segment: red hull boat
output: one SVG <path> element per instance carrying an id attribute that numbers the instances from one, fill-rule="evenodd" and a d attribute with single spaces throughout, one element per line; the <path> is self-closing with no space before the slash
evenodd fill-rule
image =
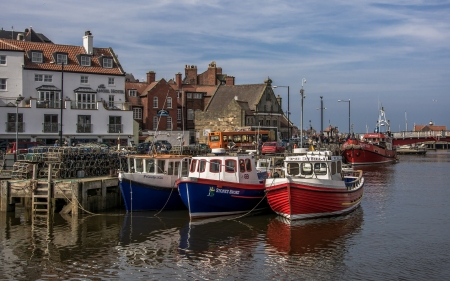
<path id="1" fill-rule="evenodd" d="M 389 127 L 389 124 L 385 118 L 385 114 L 383 108 L 381 108 L 376 128 L 374 133 L 366 133 L 360 140 L 352 138 L 347 140 L 342 146 L 341 150 L 344 158 L 347 163 L 353 165 L 364 165 L 388 163 L 393 163 L 398 161 L 397 152 L 394 146 Z M 387 126 L 388 129 L 386 133 L 380 132 L 380 126 Z"/>
<path id="2" fill-rule="evenodd" d="M 286 157 L 284 164 L 285 166 L 279 178 L 267 178 L 266 183 L 267 201 L 274 212 L 290 220 L 304 219 L 340 215 L 351 212 L 359 206 L 363 196 L 363 191 L 364 179 L 362 176 L 362 171 L 346 170 L 342 168 L 342 156 L 331 156 L 331 151 L 315 151 L 309 152 L 305 155 L 291 156 Z"/>

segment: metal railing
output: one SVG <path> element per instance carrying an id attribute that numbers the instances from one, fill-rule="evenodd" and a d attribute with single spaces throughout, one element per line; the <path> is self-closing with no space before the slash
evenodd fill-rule
<path id="1" fill-rule="evenodd" d="M 60 123 L 43 123 L 43 130 L 41 130 L 45 133 L 54 133 L 58 132 L 58 131 L 60 127 Z"/>
<path id="2" fill-rule="evenodd" d="M 38 100 L 36 103 L 36 107 L 39 108 L 60 108 L 60 101 L 46 100 Z"/>
<path id="3" fill-rule="evenodd" d="M 92 130 L 93 124 L 89 123 L 77 123 L 76 126 L 76 132 L 79 133 L 92 133 Z"/>
<path id="4" fill-rule="evenodd" d="M 6 124 L 6 132 L 12 133 L 16 132 L 16 122 L 5 122 Z M 19 132 L 23 133 L 24 131 L 24 122 L 18 122 L 18 128 L 17 132 Z"/>
<path id="5" fill-rule="evenodd" d="M 123 132 L 123 124 L 108 124 L 108 133 L 119 133 Z"/>

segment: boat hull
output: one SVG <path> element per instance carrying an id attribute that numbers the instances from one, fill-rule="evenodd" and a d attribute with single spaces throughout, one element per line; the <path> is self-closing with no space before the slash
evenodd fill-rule
<path id="1" fill-rule="evenodd" d="M 179 195 L 179 194 L 175 184 L 170 187 L 164 187 L 153 184 L 151 180 L 146 183 L 139 182 L 124 178 L 122 178 L 119 183 L 120 188 L 124 202 L 125 207 L 128 212 L 133 211 L 167 210 L 185 209 L 186 208 Z"/>
<path id="2" fill-rule="evenodd" d="M 264 184 L 246 184 L 222 181 L 218 181 L 198 178 L 181 178 L 177 183 L 181 198 L 187 208 L 188 208 L 191 219 L 223 216 L 248 213 L 249 212 L 260 212 L 269 209 L 266 198 L 265 200 Z"/>
<path id="3" fill-rule="evenodd" d="M 317 181 L 309 180 L 309 182 L 296 181 L 291 178 L 283 178 L 281 179 L 276 179 L 270 186 L 266 188 L 268 202 L 272 210 L 278 214 L 290 220 L 308 219 L 313 218 L 333 216 L 345 214 L 351 212 L 359 206 L 363 196 L 363 191 L 364 179 L 357 188 L 352 189 L 348 189 L 342 181 L 342 186 L 328 186 Z"/>
<path id="4" fill-rule="evenodd" d="M 396 150 L 390 150 L 382 148 L 370 144 L 360 143 L 355 145 L 344 145 L 345 149 L 344 149 L 342 154 L 345 160 L 348 164 L 355 165 L 368 165 L 372 164 L 393 163 L 397 161 L 397 155 Z"/>

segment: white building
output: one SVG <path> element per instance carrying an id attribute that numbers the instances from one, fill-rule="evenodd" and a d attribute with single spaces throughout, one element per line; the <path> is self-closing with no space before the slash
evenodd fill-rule
<path id="1" fill-rule="evenodd" d="M 11 142 L 15 141 L 17 133 L 18 141 L 40 141 L 47 144 L 51 144 L 60 139 L 70 142 L 107 142 L 116 144 L 119 137 L 121 145 L 126 145 L 133 141 L 135 135 L 133 113 L 130 106 L 125 101 L 125 73 L 111 48 L 93 48 L 93 35 L 87 30 L 82 40 L 82 46 L 75 46 L 7 39 L 0 39 L 0 128 L 0 142 L 6 141 Z"/>

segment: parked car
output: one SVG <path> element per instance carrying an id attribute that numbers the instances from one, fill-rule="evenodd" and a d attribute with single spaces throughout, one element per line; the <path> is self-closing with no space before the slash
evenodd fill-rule
<path id="1" fill-rule="evenodd" d="M 275 142 L 264 142 L 262 146 L 261 153 L 263 154 L 272 153 L 270 154 L 277 153 L 282 153 L 285 151 L 285 147 L 280 144 L 281 143 Z"/>
<path id="2" fill-rule="evenodd" d="M 19 142 L 19 146 L 18 151 L 20 153 L 28 153 L 28 149 L 32 147 L 41 146 L 46 146 L 42 143 L 38 142 Z M 16 151 L 16 142 L 12 142 L 8 144 L 7 153 L 13 153 L 13 155 Z"/>
<path id="3" fill-rule="evenodd" d="M 152 142 L 144 142 L 142 143 L 138 143 L 136 146 L 136 152 L 139 154 L 144 154 L 148 153 L 152 145 Z"/>
<path id="4" fill-rule="evenodd" d="M 170 143 L 166 140 L 158 140 L 154 143 L 158 151 L 159 150 L 164 150 L 163 148 L 165 148 L 165 150 L 169 151 L 173 148 L 172 147 L 171 143 Z"/>

